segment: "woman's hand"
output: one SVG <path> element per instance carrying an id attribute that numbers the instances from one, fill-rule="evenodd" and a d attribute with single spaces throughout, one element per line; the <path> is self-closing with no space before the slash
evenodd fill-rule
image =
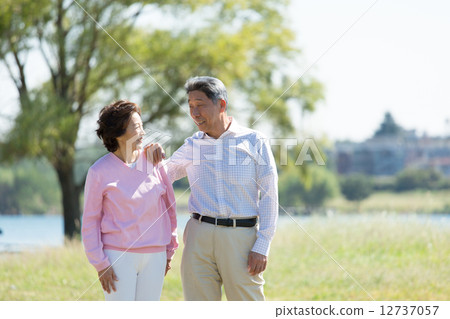
<path id="1" fill-rule="evenodd" d="M 144 149 L 147 153 L 147 159 L 155 165 L 162 161 L 165 157 L 165 155 L 164 151 L 162 147 L 159 143 L 155 143 L 154 145 L 153 143 L 144 147 Z"/>
<path id="2" fill-rule="evenodd" d="M 118 281 L 118 279 L 112 267 L 110 266 L 98 272 L 98 277 L 104 291 L 106 291 L 109 295 L 111 292 L 111 288 L 114 292 L 116 291 L 116 287 L 115 286 L 114 281 Z"/>
<path id="3" fill-rule="evenodd" d="M 167 260 L 165 274 L 166 277 L 167 273 L 171 268 L 170 264 L 171 260 Z"/>

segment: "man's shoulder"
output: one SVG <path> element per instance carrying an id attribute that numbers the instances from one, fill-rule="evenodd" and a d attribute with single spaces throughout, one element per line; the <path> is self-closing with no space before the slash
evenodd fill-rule
<path id="1" fill-rule="evenodd" d="M 265 140 L 268 138 L 261 132 L 256 130 L 240 125 L 239 125 L 236 130 L 235 135 L 236 137 L 240 137 L 248 139 L 257 140 Z"/>
<path id="2" fill-rule="evenodd" d="M 197 140 L 202 139 L 204 137 L 204 133 L 202 131 L 198 131 L 193 134 L 193 135 L 189 137 L 184 140 L 184 145 L 182 146 L 192 145 L 196 139 Z"/>
<path id="3" fill-rule="evenodd" d="M 203 138 L 205 133 L 201 131 L 196 131 L 198 132 L 195 132 L 192 136 L 187 138 L 186 140 L 202 139 Z"/>

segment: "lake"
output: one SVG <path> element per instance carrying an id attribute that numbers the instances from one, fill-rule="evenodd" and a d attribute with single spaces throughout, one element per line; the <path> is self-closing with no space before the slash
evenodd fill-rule
<path id="1" fill-rule="evenodd" d="M 27 250 L 32 250 L 41 247 L 56 247 L 64 245 L 64 235 L 63 220 L 62 216 L 54 215 L 22 216 L 16 216 L 0 215 L 0 228 L 3 232 L 0 235 L 0 252 L 15 252 Z M 375 221 L 380 218 L 384 218 L 394 223 L 403 223 L 407 222 L 416 223 L 430 223 L 440 227 L 450 228 L 450 215 L 443 215 L 385 214 L 381 213 L 379 214 L 369 214 L 314 216 L 304 216 L 300 217 L 296 216 L 295 220 L 302 225 L 308 224 L 310 221 L 319 219 L 325 222 L 331 222 L 346 225 L 362 221 L 367 222 Z M 189 218 L 189 214 L 178 214 L 178 227 L 180 236 Z M 281 213 L 279 220 L 278 228 L 291 224 L 295 224 L 291 217 Z"/>

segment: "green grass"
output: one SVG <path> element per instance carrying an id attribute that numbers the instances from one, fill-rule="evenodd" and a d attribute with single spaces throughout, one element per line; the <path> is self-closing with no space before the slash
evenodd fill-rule
<path id="1" fill-rule="evenodd" d="M 418 219 L 399 222 L 380 215 L 377 217 L 369 217 L 344 221 L 342 218 L 329 219 L 322 217 L 313 218 L 302 226 L 346 271 L 342 270 L 310 237 L 293 222 L 280 226 L 272 245 L 268 268 L 264 275 L 266 280 L 265 293 L 268 300 L 370 300 L 369 295 L 354 281 L 357 281 L 375 300 L 447 300 L 450 295 L 450 227 L 436 224 L 424 223 Z M 0 300 L 83 300 L 103 300 L 103 294 L 94 269 L 87 261 L 80 242 L 72 242 L 65 247 L 16 254 L 6 253 L 0 254 Z M 175 256 L 172 269 L 166 278 L 161 300 L 183 300 L 179 270 L 182 248 L 182 244 Z"/>
<path id="2" fill-rule="evenodd" d="M 368 198 L 361 202 L 361 211 L 368 212 L 379 212 L 383 211 L 394 212 L 409 212 L 424 213 L 445 212 L 446 207 L 450 207 L 450 190 L 444 190 L 442 191 L 412 191 L 399 193 L 387 192 L 377 192 L 373 194 Z M 352 212 L 356 211 L 356 203 L 347 201 L 342 195 L 327 202 L 326 206 L 342 212 Z M 450 213 L 450 210 L 445 213 Z"/>
<path id="3" fill-rule="evenodd" d="M 410 213 L 434 213 L 438 212 L 450 214 L 450 190 L 432 191 L 416 190 L 418 191 L 411 191 L 398 193 L 392 192 L 377 192 L 361 202 L 360 210 L 364 212 L 380 212 L 385 211 L 389 212 Z M 332 209 L 342 212 L 354 212 L 358 209 L 356 203 L 348 201 L 341 195 L 329 200 L 325 203 L 325 208 Z M 177 209 L 180 211 L 188 211 L 188 206 L 189 190 L 185 191 L 179 189 L 175 189 L 175 198 L 177 198 Z"/>
<path id="4" fill-rule="evenodd" d="M 190 190 L 176 189 L 174 189 L 175 197 L 176 200 L 177 212 L 184 211 L 182 212 L 187 212 L 188 210 L 188 201 L 190 193 Z"/>
<path id="5" fill-rule="evenodd" d="M 291 226 L 283 232 L 278 232 L 270 260 L 270 267 L 265 276 L 267 282 L 266 293 L 271 300 L 371 300 L 365 289 L 375 300 L 447 300 L 450 293 L 450 233 L 449 228 L 428 224 L 423 225 L 420 221 L 392 222 L 387 218 L 379 217 L 348 222 L 328 220 L 324 218 L 314 220 L 304 226 L 310 237 L 297 226 Z M 346 271 L 342 270 L 311 238 L 315 239 Z"/>

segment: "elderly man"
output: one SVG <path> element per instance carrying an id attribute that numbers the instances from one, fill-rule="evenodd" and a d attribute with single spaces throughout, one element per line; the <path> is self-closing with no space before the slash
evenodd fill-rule
<path id="1" fill-rule="evenodd" d="M 189 79 L 185 85 L 189 99 L 190 115 L 200 130 L 187 140 L 166 162 L 169 177 L 174 181 L 187 176 L 191 190 L 189 205 L 191 217 L 184 231 L 184 248 L 181 265 L 181 272 L 184 295 L 186 300 L 221 300 L 221 287 L 223 283 L 227 300 L 264 300 L 263 286 L 264 282 L 262 274 L 266 267 L 270 244 L 274 234 L 278 215 L 277 172 L 275 162 L 268 142 L 261 133 L 239 125 L 236 120 L 227 115 L 227 92 L 223 83 L 217 78 L 203 76 Z"/>

